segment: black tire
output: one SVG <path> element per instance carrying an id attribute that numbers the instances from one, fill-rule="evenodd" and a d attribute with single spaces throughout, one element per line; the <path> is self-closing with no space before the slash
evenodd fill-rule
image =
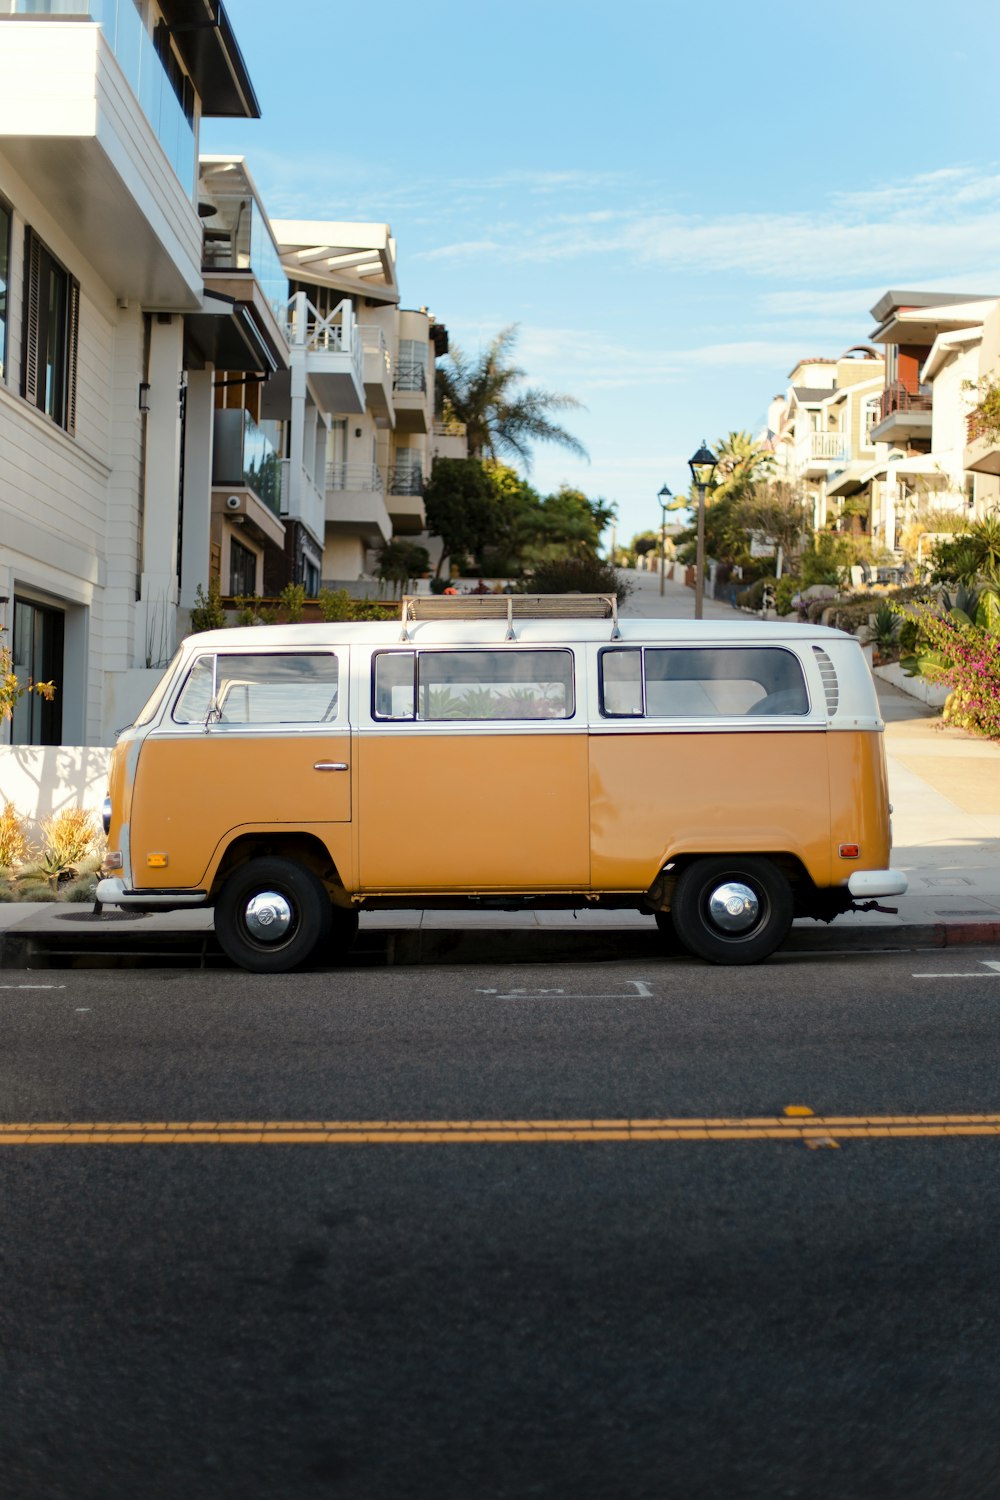
<path id="1" fill-rule="evenodd" d="M 331 906 L 331 926 L 324 956 L 330 962 L 334 964 L 345 962 L 356 939 L 359 927 L 359 915 L 356 909 L 335 906 Z"/>
<path id="2" fill-rule="evenodd" d="M 253 973 L 284 973 L 305 963 L 330 932 L 332 919 L 331 902 L 320 880 L 307 869 L 286 858 L 261 856 L 238 868 L 225 884 L 215 905 L 214 922 L 216 936 L 224 952 L 234 963 Z M 271 893 L 276 899 L 278 933 L 273 938 L 259 916 L 255 931 L 250 903 Z"/>
<path id="3" fill-rule="evenodd" d="M 733 856 L 704 857 L 689 865 L 677 879 L 671 911 L 678 938 L 690 952 L 710 962 L 725 965 L 757 963 L 771 955 L 786 938 L 793 919 L 793 895 L 786 877 L 770 860 L 759 856 Z M 727 910 L 719 894 L 728 886 L 740 888 L 731 892 L 732 910 Z M 737 909 L 741 893 L 745 893 L 742 912 Z M 713 915 L 712 896 L 716 896 L 717 915 Z"/>
<path id="4" fill-rule="evenodd" d="M 654 919 L 657 925 L 661 948 L 666 953 L 677 953 L 681 947 L 671 911 L 659 911 L 654 914 Z"/>

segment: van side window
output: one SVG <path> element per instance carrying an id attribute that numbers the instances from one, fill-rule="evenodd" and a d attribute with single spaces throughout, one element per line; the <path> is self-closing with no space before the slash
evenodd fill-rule
<path id="1" fill-rule="evenodd" d="M 722 717 L 753 715 L 802 715 L 810 711 L 802 669 L 796 657 L 787 650 L 766 647 L 709 649 L 703 648 L 645 650 L 646 713 L 651 716 Z"/>
<path id="2" fill-rule="evenodd" d="M 602 712 L 610 716 L 634 717 L 643 715 L 642 652 L 638 649 L 610 649 L 602 652 L 600 658 Z"/>
<path id="3" fill-rule="evenodd" d="M 809 701 L 801 665 L 793 652 L 776 647 L 673 648 L 611 649 L 601 652 L 601 708 L 605 716 L 624 717 L 720 718 L 769 715 L 806 715 L 809 711 Z"/>
<path id="4" fill-rule="evenodd" d="M 176 723 L 204 723 L 210 711 L 214 709 L 213 721 L 222 725 L 256 725 L 330 722 L 336 718 L 338 699 L 338 660 L 334 654 L 277 653 L 273 654 L 223 654 L 199 657 L 189 675 L 172 714 Z M 213 667 L 216 678 L 213 701 Z"/>
<path id="5" fill-rule="evenodd" d="M 423 721 L 494 721 L 570 719 L 575 711 L 572 652 L 565 650 L 529 650 L 507 649 L 378 653 L 375 659 L 373 718 L 412 719 Z"/>

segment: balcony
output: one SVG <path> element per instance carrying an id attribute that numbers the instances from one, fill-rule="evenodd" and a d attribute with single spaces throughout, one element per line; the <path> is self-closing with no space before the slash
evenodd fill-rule
<path id="1" fill-rule="evenodd" d="M 427 345 L 416 340 L 402 340 L 393 379 L 393 399 L 397 430 L 406 433 L 427 434 L 432 423 L 427 374 Z"/>
<path id="2" fill-rule="evenodd" d="M 284 519 L 298 521 L 306 528 L 321 550 L 323 544 L 326 518 L 325 497 L 316 484 L 312 476 L 303 465 L 298 465 L 294 472 L 291 460 L 283 458 L 280 462 L 281 477 L 280 496 L 280 513 Z"/>
<path id="3" fill-rule="evenodd" d="M 802 476 L 817 478 L 826 476 L 848 462 L 850 456 L 847 436 L 839 432 L 811 432 L 796 451 L 796 467 Z"/>
<path id="4" fill-rule="evenodd" d="M 387 506 L 394 533 L 398 535 L 412 535 L 421 533 L 427 528 L 423 499 L 424 484 L 422 468 L 418 463 L 400 462 L 397 454 L 397 463 L 391 473 Z"/>
<path id="5" fill-rule="evenodd" d="M 65 224 L 75 244 L 116 296 L 177 313 L 198 308 L 201 294 L 201 228 L 193 202 L 196 162 L 194 133 L 132 0 L 79 0 L 75 15 L 66 15 L 66 0 L 0 0 L 0 52 L 4 61 L 4 81 L 0 96 L 0 131 L 4 152 L 35 194 Z"/>
<path id="6" fill-rule="evenodd" d="M 282 480 L 281 465 L 275 446 L 265 430 L 256 423 L 247 411 L 240 409 L 226 409 L 215 411 L 212 474 L 212 488 L 221 498 L 219 505 L 213 492 L 213 511 L 220 510 L 230 519 L 246 525 L 256 540 L 283 543 L 285 529 L 279 518 Z"/>
<path id="7" fill-rule="evenodd" d="M 203 227 L 202 264 L 206 294 L 205 313 L 188 320 L 187 332 L 204 361 L 226 370 L 254 369 L 266 374 L 289 368 L 289 349 L 286 328 L 287 279 L 260 200 L 242 158 L 202 157 L 199 164 L 198 211 Z"/>
<path id="8" fill-rule="evenodd" d="M 287 302 L 287 330 L 290 343 L 296 355 L 304 358 L 307 375 L 324 410 L 329 413 L 360 414 L 365 410 L 363 350 L 350 302 L 343 300 L 327 315 L 322 315 L 303 292 L 298 291 Z"/>
<path id="9" fill-rule="evenodd" d="M 1000 475 L 1000 438 L 988 432 L 987 426 L 978 412 L 970 412 L 966 419 L 966 443 L 964 457 L 964 469 L 985 474 Z"/>
<path id="10" fill-rule="evenodd" d="M 930 440 L 932 429 L 932 397 L 930 391 L 920 390 L 913 392 L 901 383 L 897 382 L 885 388 L 881 396 L 880 419 L 871 430 L 870 438 L 874 442 L 885 442 L 893 444 L 904 444 L 913 438 Z"/>
<path id="11" fill-rule="evenodd" d="M 395 426 L 392 363 L 387 344 L 381 328 L 375 325 L 359 325 L 358 330 L 361 339 L 363 354 L 364 387 L 367 406 L 379 426 Z"/>
<path id="12" fill-rule="evenodd" d="M 376 465 L 336 463 L 328 464 L 326 479 L 326 528 L 335 535 L 359 536 L 371 547 L 391 538 L 392 526 L 386 507 L 381 473 Z"/>
<path id="13" fill-rule="evenodd" d="M 432 425 L 433 439 L 433 458 L 464 459 L 468 457 L 468 444 L 466 424 L 453 419 L 436 421 Z"/>

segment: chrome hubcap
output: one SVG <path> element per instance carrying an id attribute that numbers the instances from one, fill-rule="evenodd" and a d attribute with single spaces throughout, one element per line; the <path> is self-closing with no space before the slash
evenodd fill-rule
<path id="1" fill-rule="evenodd" d="M 741 934 L 752 928 L 760 917 L 760 899 L 750 886 L 738 881 L 729 881 L 713 889 L 708 900 L 708 912 L 713 925 L 722 932 L 730 934 Z"/>
<path id="2" fill-rule="evenodd" d="M 292 907 L 285 897 L 273 891 L 265 891 L 257 894 L 247 903 L 244 914 L 246 927 L 251 937 L 262 943 L 276 943 L 286 936 L 293 920 Z"/>

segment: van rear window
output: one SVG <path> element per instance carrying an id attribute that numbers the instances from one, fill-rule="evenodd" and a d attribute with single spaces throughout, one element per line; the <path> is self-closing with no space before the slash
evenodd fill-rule
<path id="1" fill-rule="evenodd" d="M 324 653 L 310 654 L 300 653 L 262 654 L 199 656 L 187 678 L 173 712 L 174 721 L 182 724 L 211 722 L 223 725 L 258 725 L 331 722 L 337 715 L 338 689 L 338 661 L 335 655 Z"/>
<path id="2" fill-rule="evenodd" d="M 401 651 L 379 653 L 375 658 L 373 680 L 373 717 L 380 719 L 434 721 L 493 721 L 563 719 L 574 716 L 573 655 L 567 650 L 507 650 Z"/>
<path id="3" fill-rule="evenodd" d="M 716 648 L 610 648 L 601 653 L 601 713 L 609 717 L 719 718 L 723 717 L 804 715 L 809 712 L 809 701 L 801 665 L 794 653 L 777 647 Z"/>

